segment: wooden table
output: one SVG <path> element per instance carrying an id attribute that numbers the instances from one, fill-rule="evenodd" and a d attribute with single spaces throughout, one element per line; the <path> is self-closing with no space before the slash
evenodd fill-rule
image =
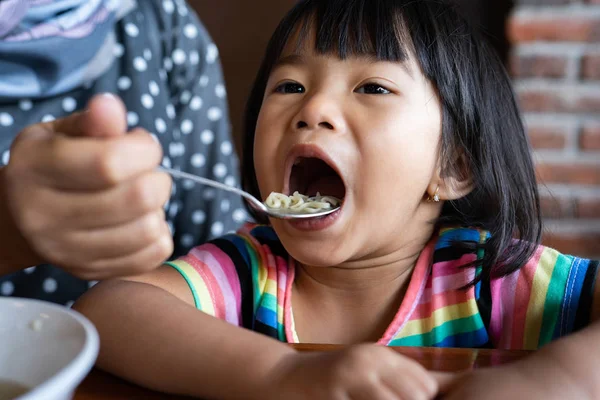
<path id="1" fill-rule="evenodd" d="M 437 371 L 454 372 L 500 365 L 515 361 L 531 353 L 524 351 L 508 351 L 502 350 L 441 348 L 397 347 L 394 350 L 421 363 L 427 369 Z M 189 399 L 185 397 L 166 395 L 144 389 L 96 369 L 94 369 L 83 382 L 76 392 L 74 400 L 131 400 L 180 399 Z M 326 351 L 339 349 L 339 346 L 331 345 L 322 345 L 306 344 L 293 346 L 300 351 Z"/>

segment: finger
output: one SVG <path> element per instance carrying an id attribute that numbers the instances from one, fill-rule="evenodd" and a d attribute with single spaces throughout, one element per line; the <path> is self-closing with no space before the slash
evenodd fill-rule
<path id="1" fill-rule="evenodd" d="M 152 243 L 158 239 L 161 234 L 165 233 L 168 228 L 163 209 L 159 211 L 155 211 L 122 225 L 99 229 L 73 232 L 67 238 L 66 245 L 73 248 L 80 247 L 85 250 L 85 258 L 90 259 L 114 258 L 125 254 L 129 254 L 137 251 L 145 247 L 148 243 Z"/>
<path id="2" fill-rule="evenodd" d="M 352 400 L 398 400 L 402 399 L 400 396 L 382 382 L 377 380 L 378 381 L 373 381 L 371 385 L 367 385 L 359 387 L 351 391 L 348 397 Z"/>
<path id="3" fill-rule="evenodd" d="M 41 141 L 22 143 L 21 154 L 29 154 L 28 160 L 21 160 L 21 168 L 25 171 L 33 170 L 39 178 L 41 184 L 64 190 L 97 190 L 109 188 L 142 173 L 155 169 L 162 159 L 162 148 L 149 134 L 141 129 L 137 129 L 125 136 L 108 140 L 100 140 L 92 138 L 79 138 L 75 139 L 62 136 L 55 137 Z"/>
<path id="4" fill-rule="evenodd" d="M 59 220 L 63 226 L 75 227 L 79 230 L 106 228 L 127 223 L 151 212 L 163 209 L 171 194 L 172 179 L 167 173 L 152 171 L 118 185 L 102 191 L 84 192 L 68 192 L 56 190 L 49 190 L 38 197 L 40 203 L 46 205 L 46 210 L 51 208 L 56 210 L 51 214 L 54 219 Z M 57 205 L 52 208 L 48 205 Z"/>
<path id="5" fill-rule="evenodd" d="M 438 390 L 437 382 L 420 364 L 403 356 L 401 362 L 396 362 L 394 368 L 386 369 L 386 373 L 382 377 L 382 382 L 403 399 L 413 399 L 432 398 L 437 394 Z"/>
<path id="6" fill-rule="evenodd" d="M 430 374 L 436 381 L 438 385 L 439 389 L 439 393 L 444 394 L 449 392 L 453 386 L 459 382 L 459 381 L 465 377 L 465 373 L 455 373 L 439 372 L 435 372 L 431 371 Z"/>
<path id="7" fill-rule="evenodd" d="M 126 113 L 126 108 L 122 101 L 113 94 L 106 93 L 93 97 L 89 102 L 86 110 L 66 118 L 60 119 L 47 123 L 47 126 L 52 132 L 59 133 L 73 137 L 113 137 L 125 134 L 127 130 Z"/>
<path id="8" fill-rule="evenodd" d="M 106 258 L 92 261 L 83 266 L 75 266 L 71 265 L 68 269 L 74 275 L 85 280 L 101 280 L 118 277 L 138 275 L 160 267 L 171 255 L 173 251 L 173 241 L 170 232 L 164 232 L 159 239 L 136 252 L 129 254 L 113 258 Z"/>

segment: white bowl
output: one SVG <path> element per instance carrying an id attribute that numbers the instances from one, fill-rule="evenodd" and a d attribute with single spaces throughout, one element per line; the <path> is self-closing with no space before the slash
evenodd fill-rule
<path id="1" fill-rule="evenodd" d="M 36 300 L 16 298 L 0 298 L 0 400 L 3 383 L 6 390 L 8 381 L 19 384 L 31 389 L 16 399 L 21 400 L 64 400 L 71 399 L 76 388 L 90 371 L 98 355 L 99 345 L 98 333 L 92 324 L 80 314 L 68 308 L 47 302 Z"/>

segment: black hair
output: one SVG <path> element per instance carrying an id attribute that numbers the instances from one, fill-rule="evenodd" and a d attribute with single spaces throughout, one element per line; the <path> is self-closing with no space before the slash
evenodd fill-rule
<path id="1" fill-rule="evenodd" d="M 509 78 L 499 57 L 482 36 L 474 30 L 452 5 L 442 0 L 305 0 L 299 2 L 282 20 L 271 39 L 247 103 L 242 171 L 243 188 L 258 197 L 259 193 L 253 161 L 253 150 L 255 130 L 268 78 L 288 42 L 294 38 L 301 41 L 309 34 L 314 35 L 316 51 L 321 54 L 335 54 L 341 59 L 356 55 L 369 55 L 383 61 L 404 61 L 414 56 L 424 75 L 437 89 L 442 110 L 442 133 L 440 147 L 442 173 L 446 176 L 470 174 L 474 189 L 464 198 L 444 203 L 438 224 L 480 228 L 490 231 L 490 238 L 482 245 L 475 243 L 455 243 L 459 251 L 484 249 L 484 257 L 467 266 L 482 266 L 474 282 L 506 275 L 520 268 L 532 255 L 541 238 L 541 221 L 538 191 L 530 147 Z"/>

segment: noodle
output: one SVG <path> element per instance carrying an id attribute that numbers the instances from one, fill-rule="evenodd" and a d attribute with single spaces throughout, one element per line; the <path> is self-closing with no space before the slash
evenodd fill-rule
<path id="1" fill-rule="evenodd" d="M 313 197 L 302 195 L 297 191 L 293 195 L 289 196 L 273 191 L 268 197 L 265 202 L 266 206 L 272 209 L 285 209 L 292 212 L 305 213 L 314 213 L 332 208 L 332 206 L 337 206 L 340 202 L 340 200 L 331 196 L 321 196 L 320 193 Z"/>

